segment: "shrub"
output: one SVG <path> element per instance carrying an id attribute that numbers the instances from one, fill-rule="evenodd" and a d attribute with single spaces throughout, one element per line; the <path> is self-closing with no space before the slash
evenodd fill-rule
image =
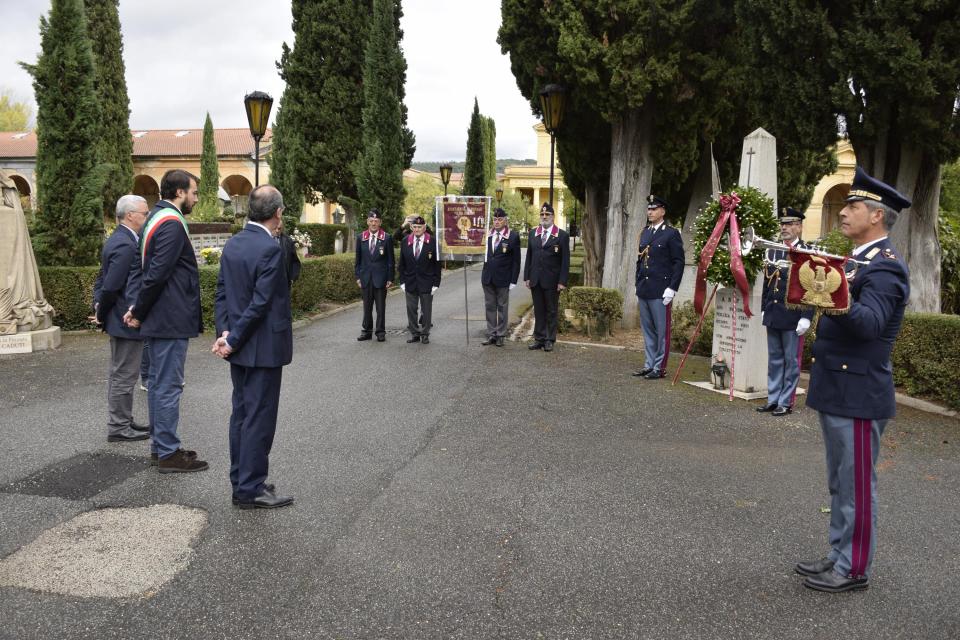
<path id="1" fill-rule="evenodd" d="M 55 309 L 55 324 L 66 330 L 88 329 L 92 327 L 87 318 L 93 311 L 93 289 L 100 267 L 38 267 L 45 298 Z"/>
<path id="2" fill-rule="evenodd" d="M 617 290 L 600 288 L 575 286 L 565 289 L 560 296 L 558 315 L 561 319 L 565 318 L 565 309 L 570 309 L 576 316 L 584 322 L 587 335 L 591 335 L 591 326 L 595 327 L 595 332 L 601 336 L 612 335 L 612 324 L 622 317 L 623 303 L 623 295 Z"/>
<path id="3" fill-rule="evenodd" d="M 892 356 L 895 383 L 905 389 L 908 394 L 942 401 L 952 409 L 960 411 L 960 317 L 954 315 L 921 313 L 907 313 L 900 333 L 894 345 Z"/>
<path id="4" fill-rule="evenodd" d="M 672 308 L 671 325 L 671 346 L 681 354 L 685 351 L 696 327 L 699 317 L 694 308 L 693 303 L 688 301 Z M 690 354 L 711 357 L 713 336 L 714 310 L 712 305 L 706 315 L 699 335 L 691 350 Z"/>
<path id="5" fill-rule="evenodd" d="M 321 256 L 334 254 L 336 233 L 342 230 L 344 237 L 344 249 L 348 252 L 350 243 L 354 241 L 353 235 L 351 234 L 347 225 L 337 224 L 324 224 L 302 223 L 297 225 L 297 229 L 308 234 L 311 238 L 311 247 L 310 252 L 312 255 Z"/>

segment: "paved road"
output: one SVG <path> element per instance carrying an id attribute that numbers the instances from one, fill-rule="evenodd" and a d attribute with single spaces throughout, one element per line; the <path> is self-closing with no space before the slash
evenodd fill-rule
<path id="1" fill-rule="evenodd" d="M 230 390 L 226 365 L 207 353 L 208 338 L 194 341 L 189 352 L 181 435 L 212 464 L 204 474 L 161 476 L 142 466 L 111 480 L 94 471 L 53 496 L 33 496 L 21 480 L 75 456 L 106 452 L 146 456 L 146 444 L 106 444 L 102 415 L 106 345 L 100 336 L 69 336 L 58 352 L 0 358 L 0 488 L 0 557 L 10 553 L 53 525 L 95 507 L 173 503 L 203 508 L 210 516 L 189 568 L 148 599 L 84 599 L 0 587 L 0 638 L 836 638 L 957 638 L 960 634 L 960 422 L 904 409 L 887 434 L 881 467 L 880 542 L 870 591 L 832 596 L 807 591 L 790 569 L 793 561 L 822 554 L 827 520 L 822 449 L 815 413 L 805 410 L 779 421 L 754 413 L 753 405 L 679 385 L 635 380 L 626 374 L 637 365 L 637 354 L 560 345 L 553 354 L 531 353 L 515 342 L 502 349 L 478 346 L 484 324 L 472 321 L 472 346 L 464 346 L 462 274 L 448 274 L 435 303 L 435 329 L 431 345 L 406 345 L 404 335 L 391 332 L 386 343 L 357 343 L 360 309 L 349 310 L 295 331 L 295 362 L 286 369 L 271 478 L 298 499 L 294 508 L 240 513 L 229 502 L 226 435 Z M 405 322 L 401 296 L 388 297 L 388 329 L 401 330 Z M 472 315 L 482 315 L 478 272 L 470 272 Z M 706 365 L 695 361 L 686 375 L 702 379 Z"/>

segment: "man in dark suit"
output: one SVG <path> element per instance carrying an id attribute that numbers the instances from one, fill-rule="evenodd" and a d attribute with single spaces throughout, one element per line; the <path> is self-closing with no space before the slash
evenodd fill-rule
<path id="1" fill-rule="evenodd" d="M 648 226 L 641 232 L 635 278 L 641 326 L 644 337 L 645 356 L 644 367 L 632 375 L 649 379 L 660 379 L 666 375 L 671 335 L 672 301 L 679 287 L 684 267 L 684 250 L 680 232 L 665 221 L 667 203 L 657 196 L 649 195 L 647 208 Z"/>
<path id="2" fill-rule="evenodd" d="M 362 331 L 357 340 L 362 341 L 371 339 L 374 329 L 372 313 L 375 304 L 377 313 L 376 334 L 378 342 L 385 342 L 385 302 L 387 290 L 392 284 L 395 270 L 395 261 L 392 244 L 392 238 L 381 229 L 382 215 L 377 209 L 371 209 L 367 218 L 368 229 L 357 237 L 355 256 L 355 274 L 358 287 L 362 288 L 363 310 Z"/>
<path id="3" fill-rule="evenodd" d="M 552 351 L 558 329 L 558 316 L 559 294 L 567 286 L 570 261 L 569 235 L 554 224 L 554 211 L 550 203 L 544 203 L 540 211 L 540 225 L 530 232 L 525 263 L 524 278 L 526 286 L 531 289 L 535 316 L 534 341 L 528 348 L 532 350 L 542 349 L 547 352 Z"/>
<path id="4" fill-rule="evenodd" d="M 138 425 L 133 418 L 133 391 L 138 375 L 143 343 L 139 330 L 125 325 L 122 317 L 130 305 L 131 281 L 139 277 L 139 261 L 135 260 L 139 247 L 139 234 L 145 222 L 149 207 L 143 197 L 135 195 L 125 195 L 118 200 L 116 208 L 117 227 L 102 249 L 100 270 L 94 286 L 95 320 L 110 337 L 111 356 L 108 378 L 108 442 L 147 440 L 149 427 Z"/>
<path id="5" fill-rule="evenodd" d="M 186 353 L 189 339 L 202 332 L 202 319 L 198 265 L 184 216 L 190 213 L 198 198 L 196 177 L 184 170 L 170 170 L 163 176 L 160 187 L 162 199 L 152 209 L 142 233 L 140 251 L 142 274 L 139 290 L 124 319 L 128 326 L 139 327 L 141 336 L 147 341 L 151 353 L 148 386 L 148 402 L 151 426 L 151 453 L 157 456 L 159 473 L 201 472 L 208 468 L 208 463 L 198 459 L 195 453 L 181 448 L 178 430 Z"/>
<path id="6" fill-rule="evenodd" d="M 292 329 L 289 288 L 281 249 L 274 236 L 280 226 L 283 203 L 281 193 L 273 186 L 265 185 L 252 190 L 249 199 L 248 223 L 245 228 L 226 243 L 221 258 L 215 300 L 216 331 L 219 336 L 213 346 L 213 352 L 229 361 L 233 386 L 232 411 L 230 422 L 230 476 L 234 503 L 243 509 L 284 507 L 294 502 L 291 496 L 277 496 L 274 485 L 267 483 L 269 456 L 275 434 L 283 367 L 292 361 Z"/>
<path id="7" fill-rule="evenodd" d="M 877 499 L 875 466 L 885 425 L 895 414 L 895 393 L 891 361 L 892 346 L 900 330 L 910 292 L 908 271 L 905 262 L 896 254 L 888 235 L 902 209 L 912 206 L 910 201 L 890 186 L 871 177 L 858 167 L 844 208 L 840 211 L 841 232 L 857 244 L 852 258 L 869 263 L 848 274 L 850 306 L 846 314 L 821 316 L 814 345 L 807 407 L 818 410 L 824 439 L 831 508 L 828 538 L 830 553 L 820 560 L 797 563 L 796 572 L 807 576 L 804 585 L 827 593 L 867 588 L 876 542 Z"/>
<path id="8" fill-rule="evenodd" d="M 432 315 L 432 297 L 441 284 L 441 271 L 435 238 L 425 232 L 426 226 L 424 218 L 417 215 L 411 222 L 412 231 L 401 244 L 399 266 L 399 279 L 401 287 L 405 292 L 408 321 L 408 330 L 412 336 L 406 342 L 428 344 Z M 422 313 L 418 320 L 418 311 Z"/>
<path id="9" fill-rule="evenodd" d="M 814 312 L 812 308 L 802 310 L 789 308 L 785 305 L 789 267 L 779 265 L 788 260 L 788 252 L 783 250 L 770 250 L 767 257 L 768 261 L 764 268 L 764 281 L 762 297 L 762 322 L 767 330 L 768 354 L 768 397 L 765 406 L 756 408 L 757 412 L 769 412 L 774 416 L 783 416 L 791 413 L 799 380 L 804 335 L 809 328 Z M 784 207 L 780 213 L 781 241 L 789 246 L 801 248 L 805 246 L 800 237 L 804 213 L 789 207 Z"/>
<path id="10" fill-rule="evenodd" d="M 503 346 L 507 328 L 509 299 L 509 293 L 516 285 L 520 274 L 521 250 L 519 234 L 508 227 L 508 216 L 502 208 L 498 208 L 494 211 L 493 220 L 494 228 L 487 239 L 486 256 L 481 276 L 481 281 L 484 293 L 487 329 L 487 339 L 480 344 Z"/>

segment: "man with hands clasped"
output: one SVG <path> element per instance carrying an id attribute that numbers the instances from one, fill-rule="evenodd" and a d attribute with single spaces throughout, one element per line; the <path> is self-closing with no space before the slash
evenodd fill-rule
<path id="1" fill-rule="evenodd" d="M 570 262 L 569 235 L 554 224 L 554 210 L 549 202 L 543 204 L 540 211 L 540 225 L 530 232 L 524 269 L 524 280 L 527 287 L 531 289 L 535 315 L 534 342 L 527 348 L 534 350 L 552 351 L 558 328 L 559 293 L 567 286 Z"/>
<path id="2" fill-rule="evenodd" d="M 406 342 L 428 344 L 432 315 L 432 299 L 441 282 L 441 270 L 438 258 L 436 239 L 426 232 L 426 225 L 423 217 L 417 216 L 411 220 L 411 232 L 401 244 L 399 263 L 399 278 L 401 288 L 405 293 L 410 338 Z"/>
<path id="3" fill-rule="evenodd" d="M 487 239 L 486 256 L 481 276 L 481 281 L 484 293 L 487 329 L 487 339 L 480 344 L 503 346 L 507 328 L 509 300 L 509 291 L 515 287 L 519 278 L 521 258 L 521 250 L 519 233 L 509 230 L 507 213 L 501 208 L 497 208 L 493 215 L 494 228 Z"/>

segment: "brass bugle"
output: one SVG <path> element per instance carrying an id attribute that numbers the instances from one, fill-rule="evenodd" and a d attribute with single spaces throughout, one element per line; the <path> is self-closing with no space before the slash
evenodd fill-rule
<path id="1" fill-rule="evenodd" d="M 741 234 L 741 255 L 747 255 L 756 247 L 761 247 L 766 250 L 779 250 L 788 252 L 792 250 L 799 253 L 819 256 L 827 259 L 842 260 L 846 259 L 859 265 L 867 265 L 869 262 L 828 253 L 820 250 L 807 248 L 793 248 L 784 243 L 771 241 L 757 236 L 752 226 L 748 226 Z M 786 261 L 776 261 L 768 260 L 768 262 L 779 266 L 787 266 Z"/>

